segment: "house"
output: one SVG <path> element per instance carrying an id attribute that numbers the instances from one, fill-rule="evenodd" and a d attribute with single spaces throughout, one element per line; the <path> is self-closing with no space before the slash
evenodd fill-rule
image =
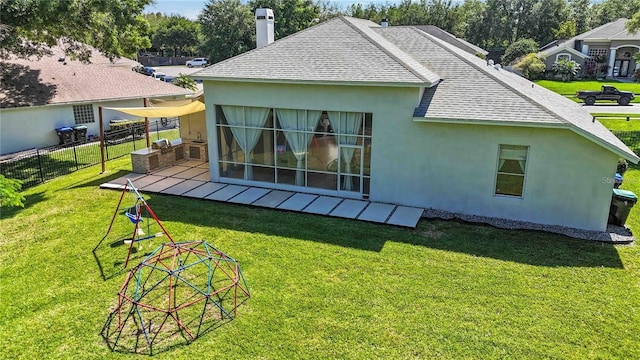
<path id="1" fill-rule="evenodd" d="M 147 77 L 132 70 L 133 62 L 123 60 L 113 63 L 96 51 L 92 55 L 90 64 L 85 64 L 65 58 L 62 50 L 55 48 L 51 55 L 31 60 L 2 60 L 1 64 L 2 86 L 0 90 L 0 155 L 24 150 L 58 144 L 59 138 L 55 129 L 63 127 L 86 126 L 89 135 L 99 135 L 98 106 L 119 107 L 143 106 L 146 98 L 173 99 L 183 98 L 191 92 L 177 86 Z M 104 110 L 102 116 L 106 129 L 110 120 L 122 118 L 123 114 L 116 111 Z"/>
<path id="2" fill-rule="evenodd" d="M 541 48 L 539 52 L 547 58 L 545 62 L 547 69 L 551 69 L 556 61 L 563 59 L 576 61 L 584 72 L 591 72 L 595 75 L 601 75 L 610 78 L 633 78 L 635 69 L 640 69 L 640 64 L 635 61 L 633 56 L 640 50 L 640 32 L 630 33 L 626 28 L 627 19 L 621 18 L 609 23 L 605 24 L 567 40 L 557 40 Z M 601 60 L 602 69 L 597 69 L 596 60 Z"/>
<path id="3" fill-rule="evenodd" d="M 481 59 L 473 54 L 416 26 L 381 26 L 366 20 L 347 17 L 338 17 L 267 45 L 213 65 L 191 75 L 203 81 L 211 181 L 336 196 L 386 203 L 598 231 L 606 229 L 616 163 L 620 157 L 636 163 L 640 158 L 579 105 Z"/>

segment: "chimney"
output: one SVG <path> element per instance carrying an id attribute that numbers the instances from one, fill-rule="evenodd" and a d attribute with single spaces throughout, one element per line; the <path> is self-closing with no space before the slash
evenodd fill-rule
<path id="1" fill-rule="evenodd" d="M 256 36 L 257 48 L 263 47 L 273 42 L 274 40 L 274 21 L 273 10 L 266 8 L 259 8 L 255 10 L 256 28 Z"/>
<path id="2" fill-rule="evenodd" d="M 388 27 L 388 20 L 387 18 L 383 18 L 381 21 L 381 27 L 385 28 Z"/>

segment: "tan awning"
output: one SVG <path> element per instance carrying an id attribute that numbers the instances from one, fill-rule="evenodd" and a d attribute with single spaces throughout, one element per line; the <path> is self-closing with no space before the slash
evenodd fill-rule
<path id="1" fill-rule="evenodd" d="M 205 110 L 205 104 L 199 101 L 196 101 L 182 106 L 164 107 L 142 107 L 120 108 L 105 107 L 105 109 L 114 110 L 133 115 L 141 117 L 155 118 L 170 117 L 176 117 L 189 114 L 200 112 Z"/>

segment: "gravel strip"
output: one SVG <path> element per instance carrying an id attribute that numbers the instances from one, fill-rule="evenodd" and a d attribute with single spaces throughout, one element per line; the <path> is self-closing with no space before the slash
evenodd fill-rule
<path id="1" fill-rule="evenodd" d="M 635 240 L 630 229 L 609 224 L 606 231 L 595 231 L 572 228 L 554 225 L 546 225 L 529 222 L 497 218 L 473 215 L 459 214 L 446 211 L 427 208 L 422 215 L 426 218 L 448 220 L 457 219 L 472 223 L 481 223 L 504 229 L 534 230 L 560 234 L 570 237 L 580 239 L 597 241 L 620 244 L 628 244 Z"/>

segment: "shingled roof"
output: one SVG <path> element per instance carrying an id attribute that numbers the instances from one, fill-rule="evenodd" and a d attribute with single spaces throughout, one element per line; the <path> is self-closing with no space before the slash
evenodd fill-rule
<path id="1" fill-rule="evenodd" d="M 557 40 L 542 47 L 540 52 L 545 55 L 553 54 L 555 49 L 560 48 L 573 48 L 576 40 L 587 41 L 599 41 L 640 40 L 640 32 L 630 33 L 626 28 L 627 18 L 621 18 L 611 22 L 607 23 L 589 31 L 577 35 L 572 38 L 565 40 Z"/>
<path id="2" fill-rule="evenodd" d="M 96 52 L 91 57 L 92 64 L 86 64 L 68 59 L 59 62 L 65 56 L 60 49 L 54 49 L 53 54 L 39 59 L 26 60 L 22 59 L 4 60 L 0 62 L 1 85 L 0 90 L 0 108 L 9 108 L 76 103 L 174 96 L 182 96 L 193 94 L 186 89 L 131 71 L 134 62 L 122 60 L 112 64 L 108 59 Z"/>
<path id="3" fill-rule="evenodd" d="M 321 83 L 390 86 L 412 86 L 425 88 L 422 99 L 413 114 L 415 120 L 422 121 L 564 128 L 569 129 L 636 163 L 640 159 L 617 138 L 578 104 L 505 70 L 489 65 L 485 61 L 462 49 L 415 26 L 383 27 L 369 21 L 346 17 L 340 17 L 300 32 L 261 48 L 213 65 L 192 75 L 196 79 L 252 82 Z"/>

